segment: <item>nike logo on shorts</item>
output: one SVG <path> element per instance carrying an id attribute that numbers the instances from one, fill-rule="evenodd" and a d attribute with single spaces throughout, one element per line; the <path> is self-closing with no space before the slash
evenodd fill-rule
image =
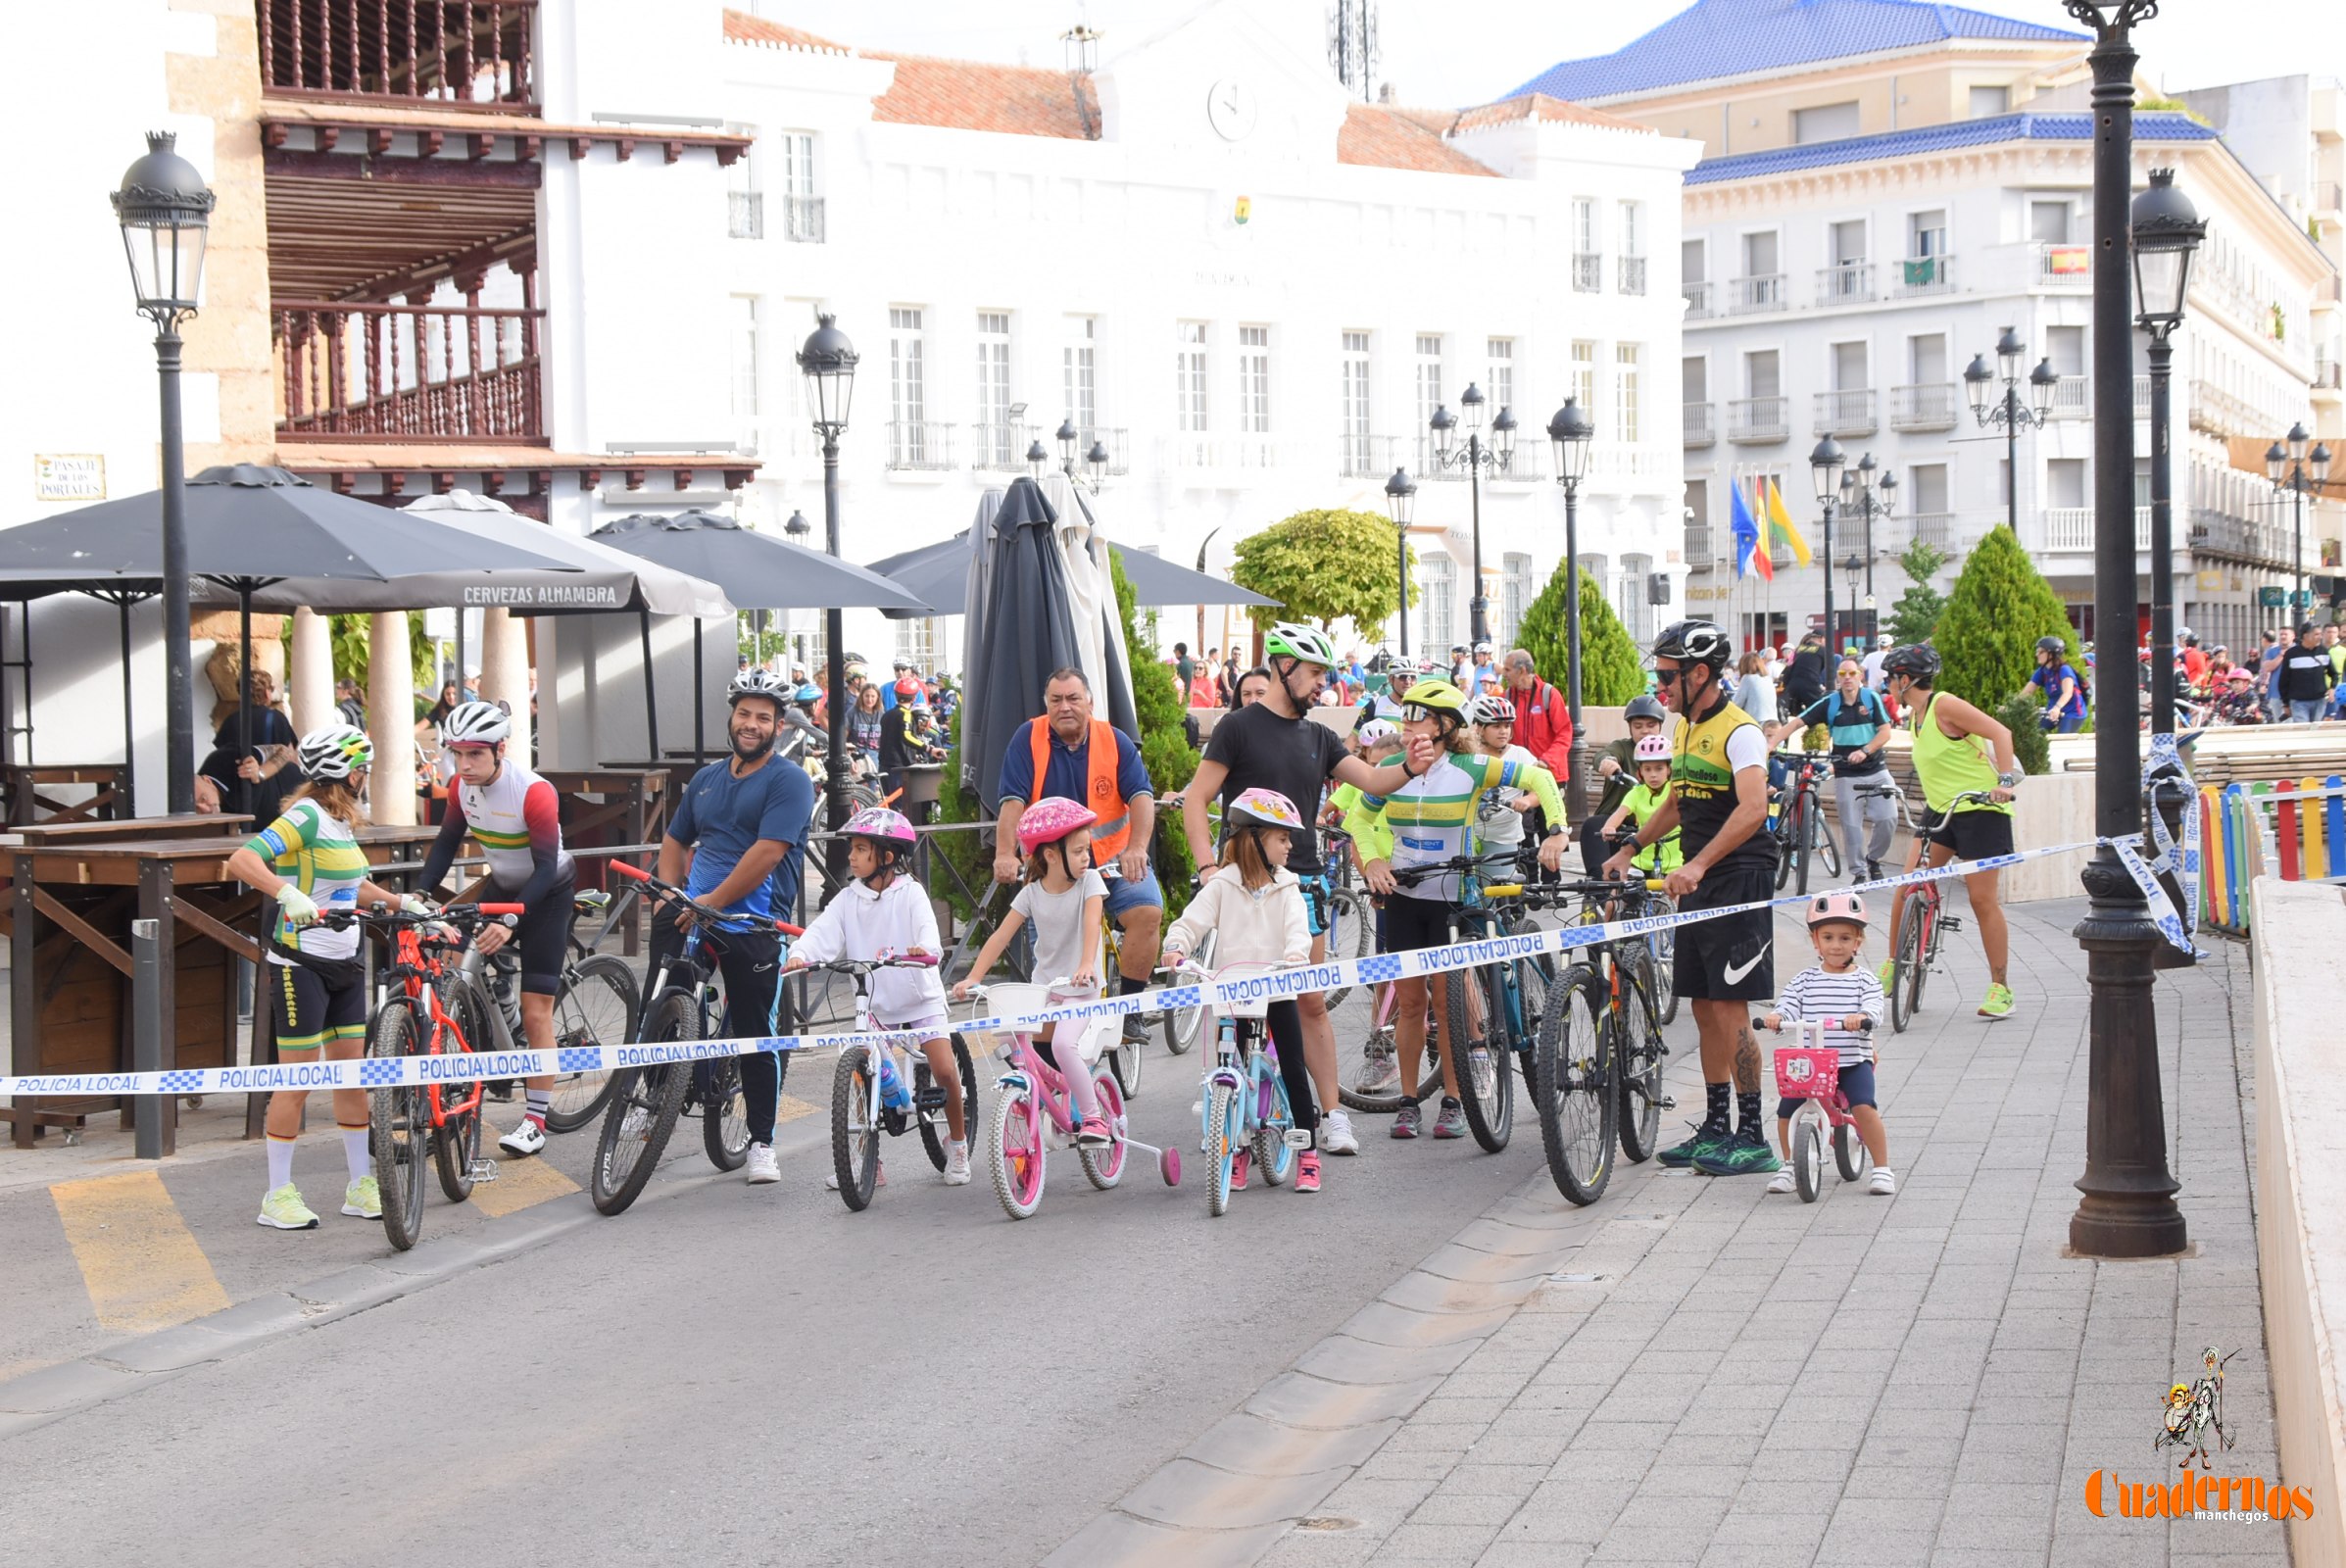
<path id="1" fill-rule="evenodd" d="M 1761 949 L 1749 959 L 1741 965 L 1726 967 L 1723 971 L 1724 981 L 1730 985 L 1738 984 L 1756 968 L 1757 964 L 1765 958 L 1773 941 L 1763 943 Z"/>

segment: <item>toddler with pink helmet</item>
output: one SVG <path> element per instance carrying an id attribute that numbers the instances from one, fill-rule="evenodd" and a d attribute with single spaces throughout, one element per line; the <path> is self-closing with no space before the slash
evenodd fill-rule
<path id="1" fill-rule="evenodd" d="M 1875 1196 L 1893 1196 L 1896 1181 L 1887 1161 L 1886 1128 L 1878 1108 L 1873 1035 L 1883 1019 L 1883 993 L 1877 974 L 1860 959 L 1867 929 L 1867 910 L 1861 895 L 1836 889 L 1811 898 L 1805 920 L 1820 961 L 1792 978 L 1773 1010 L 1760 1021 L 1774 1031 L 1786 1022 L 1831 1018 L 1837 1020 L 1837 1031 L 1829 1037 L 1839 1053 L 1838 1083 L 1873 1163 L 1868 1192 Z M 1778 1105 L 1779 1141 L 1784 1162 L 1766 1190 L 1773 1195 L 1795 1191 L 1788 1126 L 1801 1102 L 1785 1099 Z"/>
<path id="2" fill-rule="evenodd" d="M 1637 782 L 1603 825 L 1602 833 L 1608 840 L 1625 827 L 1633 834 L 1670 796 L 1675 742 L 1668 735 L 1657 732 L 1638 737 L 1633 749 L 1633 766 Z M 1684 862 L 1679 829 L 1674 828 L 1640 852 L 1631 864 L 1642 876 L 1649 879 L 1666 876 Z"/>

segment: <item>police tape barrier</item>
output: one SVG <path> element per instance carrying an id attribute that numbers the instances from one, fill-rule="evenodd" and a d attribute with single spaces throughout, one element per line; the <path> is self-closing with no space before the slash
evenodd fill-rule
<path id="1" fill-rule="evenodd" d="M 642 1068 L 767 1052 L 800 1052 L 934 1038 L 935 1030 L 879 1030 L 512 1051 L 355 1058 L 251 1066 L 0 1078 L 0 1094 L 23 1096 L 267 1093 L 281 1090 L 376 1089 Z M 1133 1012 L 1187 1008 L 1229 1002 L 1280 1001 L 1338 988 L 1372 985 L 1573 951 L 1753 910 L 1806 906 L 1811 895 L 1790 895 L 1728 906 L 1530 931 L 1407 952 L 1301 965 L 1239 977 L 1195 982 L 951 1024 L 957 1033 L 1030 1031 L 1058 1021 L 1117 1018 Z M 2031 859 L 2111 845 L 2144 893 L 2166 939 L 2189 953 L 2189 936 L 2141 851 L 2140 836 L 2040 848 L 1926 868 L 1849 885 L 1846 891 L 1867 893 L 2001 869 Z"/>

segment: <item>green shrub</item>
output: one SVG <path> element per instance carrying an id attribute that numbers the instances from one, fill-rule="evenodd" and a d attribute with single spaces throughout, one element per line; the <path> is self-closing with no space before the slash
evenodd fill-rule
<path id="1" fill-rule="evenodd" d="M 1909 581 L 1909 585 L 1890 609 L 1885 628 L 1898 645 L 1918 644 L 1931 638 L 1943 613 L 1948 600 L 1932 584 L 1932 579 L 1950 559 L 1945 552 L 1919 538 L 1897 560 Z"/>
<path id="2" fill-rule="evenodd" d="M 1996 525 L 1973 551 L 1954 586 L 1933 637 L 1944 665 L 1936 686 L 1992 712 L 2000 710 L 2008 696 L 2027 684 L 2036 665 L 2035 643 L 2047 635 L 2063 638 L 2071 664 L 2083 668 L 2077 639 L 2062 604 L 2007 523 Z"/>
<path id="3" fill-rule="evenodd" d="M 2011 730 L 2015 756 L 2024 772 L 2033 776 L 2050 771 L 2049 738 L 2040 721 L 2043 705 L 2041 694 L 2035 686 L 2028 686 L 2015 693 L 1994 710 L 1994 715 Z"/>
<path id="4" fill-rule="evenodd" d="M 1590 573 L 1579 572 L 1581 632 L 1583 652 L 1582 702 L 1587 707 L 1620 706 L 1647 690 L 1641 655 Z M 1571 564 L 1560 564 L 1540 594 L 1523 615 L 1514 642 L 1533 656 L 1540 675 L 1564 692 L 1567 688 L 1567 632 L 1564 596 L 1569 590 Z"/>

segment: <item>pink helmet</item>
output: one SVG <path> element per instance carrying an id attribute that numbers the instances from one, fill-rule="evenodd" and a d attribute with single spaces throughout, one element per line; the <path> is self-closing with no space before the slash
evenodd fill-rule
<path id="1" fill-rule="evenodd" d="M 853 837 L 865 837 L 904 851 L 912 850 L 918 839 L 912 824 L 903 813 L 885 807 L 869 807 L 856 811 L 846 823 L 843 831 Z"/>
<path id="2" fill-rule="evenodd" d="M 1225 812 L 1226 821 L 1235 828 L 1246 826 L 1298 830 L 1309 826 L 1289 797 L 1269 789 L 1257 787 L 1246 790 L 1230 803 Z"/>
<path id="3" fill-rule="evenodd" d="M 1021 853 L 1031 857 L 1043 845 L 1061 841 L 1077 830 L 1090 827 L 1099 820 L 1098 813 L 1076 801 L 1059 797 L 1047 797 L 1026 808 L 1019 818 L 1016 837 Z"/>
<path id="4" fill-rule="evenodd" d="M 1868 922 L 1863 898 L 1852 892 L 1840 891 L 1820 894 L 1811 901 L 1806 922 L 1812 930 L 1822 924 L 1833 922 L 1852 923 L 1863 929 Z"/>
<path id="5" fill-rule="evenodd" d="M 1658 732 L 1637 739 L 1634 748 L 1634 762 L 1640 765 L 1650 761 L 1670 762 L 1674 760 L 1672 742 L 1668 736 Z"/>

